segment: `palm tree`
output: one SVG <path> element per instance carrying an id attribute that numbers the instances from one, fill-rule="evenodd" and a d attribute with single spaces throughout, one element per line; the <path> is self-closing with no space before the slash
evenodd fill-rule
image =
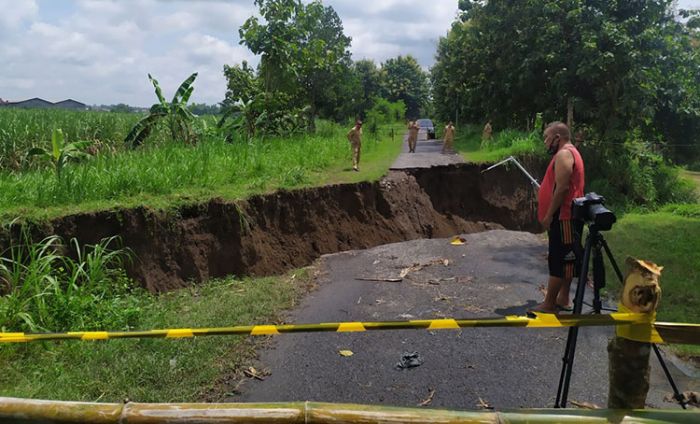
<path id="1" fill-rule="evenodd" d="M 155 88 L 155 92 L 159 102 L 155 104 L 151 107 L 148 115 L 140 120 L 132 129 L 124 141 L 134 147 L 139 147 L 150 134 L 155 126 L 161 119 L 165 119 L 168 125 L 173 140 L 181 138 L 186 142 L 190 143 L 195 141 L 194 135 L 191 129 L 191 122 L 194 116 L 187 106 L 187 103 L 194 89 L 192 85 L 198 74 L 195 72 L 182 82 L 175 94 L 171 102 L 167 102 L 163 96 L 162 91 L 157 80 L 148 74 L 149 79 Z"/>

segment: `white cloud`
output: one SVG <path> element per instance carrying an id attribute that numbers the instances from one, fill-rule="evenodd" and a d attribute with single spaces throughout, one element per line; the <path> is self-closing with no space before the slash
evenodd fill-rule
<path id="1" fill-rule="evenodd" d="M 158 78 L 165 93 L 170 95 L 191 72 L 199 72 L 192 101 L 214 103 L 221 101 L 225 93 L 223 65 L 238 63 L 245 60 L 254 65 L 259 61 L 245 46 L 239 45 L 238 28 L 248 17 L 258 13 L 252 0 L 191 1 L 171 0 L 72 0 L 38 2 L 31 0 L 0 0 L 0 61 L 3 65 L 3 77 L 0 82 L 0 97 L 13 100 L 41 97 L 54 101 L 71 97 L 89 104 L 126 103 L 147 106 L 154 102 L 153 88 L 147 78 L 148 72 Z M 324 0 L 324 4 L 334 7 L 343 22 L 345 33 L 353 38 L 351 50 L 355 59 L 369 58 L 378 63 L 401 54 L 413 54 L 425 68 L 432 64 L 437 38 L 445 34 L 456 13 L 456 0 Z"/>

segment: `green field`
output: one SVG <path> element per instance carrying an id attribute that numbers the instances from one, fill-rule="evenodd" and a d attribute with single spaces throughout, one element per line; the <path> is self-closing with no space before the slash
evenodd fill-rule
<path id="1" fill-rule="evenodd" d="M 21 158 L 19 171 L 8 166 L 0 170 L 0 221 L 6 222 L 19 217 L 27 220 L 46 219 L 79 212 L 144 205 L 159 208 L 175 207 L 184 203 L 202 202 L 212 198 L 236 199 L 281 188 L 295 188 L 335 183 L 377 179 L 384 175 L 400 151 L 402 138 L 394 131 L 394 142 L 391 136 L 392 126 L 381 126 L 375 135 L 365 131 L 362 153 L 361 172 L 357 173 L 350 169 L 351 158 L 349 145 L 345 136 L 347 129 L 331 123 L 319 121 L 316 133 L 282 137 L 268 137 L 230 143 L 224 141 L 223 136 L 205 124 L 200 140 L 195 146 L 174 142 L 164 142 L 157 137 L 148 140 L 147 145 L 134 150 L 124 147 L 123 137 L 138 115 L 55 111 L 14 111 L 0 110 L 0 120 L 16 120 L 12 128 L 34 125 L 38 135 L 30 135 L 31 131 L 15 131 L 11 151 L 8 147 L 7 157 Z M 32 145 L 49 149 L 51 127 L 57 125 L 70 129 L 66 133 L 67 142 L 86 139 L 99 143 L 100 148 L 92 157 L 79 163 L 68 163 L 58 177 L 48 163 L 26 158 L 26 152 Z M 103 124 L 110 129 L 99 133 L 96 128 Z M 51 124 L 38 125 L 49 117 Z M 94 138 L 102 132 L 105 138 Z"/>

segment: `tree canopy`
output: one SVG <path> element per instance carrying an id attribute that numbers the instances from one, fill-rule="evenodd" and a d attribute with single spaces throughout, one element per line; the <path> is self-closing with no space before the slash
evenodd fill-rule
<path id="1" fill-rule="evenodd" d="M 546 120 L 565 120 L 571 114 L 575 123 L 585 125 L 601 137 L 620 140 L 632 130 L 640 131 L 646 138 L 668 146 L 670 152 L 681 158 L 685 152 L 679 144 L 691 145 L 696 153 L 700 135 L 697 131 L 700 120 L 699 71 L 698 48 L 692 46 L 691 30 L 673 15 L 670 0 L 608 1 L 604 0 L 482 1 L 459 1 L 462 13 L 447 35 L 439 41 L 436 63 L 431 72 L 434 97 L 442 100 L 436 103 L 437 113 L 444 118 L 453 116 L 455 107 L 463 118 L 479 122 L 490 118 L 500 127 L 530 128 L 537 112 L 542 112 Z"/>
<path id="2" fill-rule="evenodd" d="M 427 105 L 429 97 L 428 75 L 423 71 L 415 58 L 411 55 L 401 56 L 389 59 L 382 65 L 383 92 L 388 100 L 393 101 L 403 101 L 407 109 L 406 113 L 409 118 L 418 118 L 421 112 Z"/>

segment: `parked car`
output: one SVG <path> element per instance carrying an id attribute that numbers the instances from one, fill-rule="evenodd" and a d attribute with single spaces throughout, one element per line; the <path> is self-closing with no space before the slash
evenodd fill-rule
<path id="1" fill-rule="evenodd" d="M 432 120 L 428 119 L 418 119 L 417 121 L 418 127 L 419 125 L 420 130 L 425 130 L 427 134 L 427 139 L 435 139 L 435 129 Z"/>

